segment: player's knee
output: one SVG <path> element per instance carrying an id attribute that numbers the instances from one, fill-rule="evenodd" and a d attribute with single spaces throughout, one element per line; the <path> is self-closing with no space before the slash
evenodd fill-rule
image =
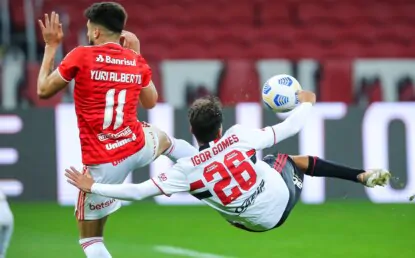
<path id="1" fill-rule="evenodd" d="M 160 130 L 159 129 L 157 133 L 158 135 L 159 143 L 158 154 L 160 155 L 168 150 L 172 145 L 172 141 L 168 135 L 164 132 Z"/>
<path id="2" fill-rule="evenodd" d="M 290 157 L 294 162 L 297 167 L 303 171 L 303 172 L 307 170 L 309 166 L 309 156 L 290 156 Z"/>

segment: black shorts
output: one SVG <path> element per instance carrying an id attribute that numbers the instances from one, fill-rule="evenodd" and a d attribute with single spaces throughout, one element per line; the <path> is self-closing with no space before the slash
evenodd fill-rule
<path id="1" fill-rule="evenodd" d="M 276 155 L 268 155 L 263 158 L 263 161 L 270 165 L 273 168 L 280 173 L 288 188 L 289 192 L 289 200 L 284 212 L 280 220 L 274 228 L 281 226 L 286 220 L 299 199 L 302 191 L 304 174 L 300 170 L 295 164 L 293 160 L 286 154 L 280 154 Z"/>

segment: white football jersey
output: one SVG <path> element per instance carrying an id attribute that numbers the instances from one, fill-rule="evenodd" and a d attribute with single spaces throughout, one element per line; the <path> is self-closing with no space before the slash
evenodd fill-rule
<path id="1" fill-rule="evenodd" d="M 168 172 L 160 174 L 152 179 L 164 194 L 168 196 L 178 192 L 188 192 L 218 211 L 226 220 L 244 225 L 249 229 L 258 231 L 270 229 L 278 223 L 287 205 L 289 198 L 289 191 L 280 173 L 261 160 L 256 160 L 256 151 L 273 146 L 277 141 L 275 132 L 273 127 L 267 127 L 263 129 L 252 129 L 238 125 L 234 125 L 222 137 L 206 146 L 202 146 L 199 153 L 192 157 L 180 159 Z"/>

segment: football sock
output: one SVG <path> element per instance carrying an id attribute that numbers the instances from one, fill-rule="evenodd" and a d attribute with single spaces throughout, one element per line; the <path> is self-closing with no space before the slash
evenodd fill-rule
<path id="1" fill-rule="evenodd" d="M 171 146 L 162 154 L 170 158 L 174 162 L 181 158 L 189 157 L 197 154 L 198 150 L 193 146 L 187 142 L 183 140 L 170 137 L 172 143 Z"/>
<path id="2" fill-rule="evenodd" d="M 309 156 L 309 164 L 307 169 L 305 173 L 307 175 L 318 177 L 330 177 L 343 179 L 355 182 L 359 182 L 357 176 L 365 171 L 361 169 L 356 169 L 336 164 L 332 162 L 315 157 Z"/>
<path id="3" fill-rule="evenodd" d="M 14 220 L 13 217 L 12 213 L 8 204 L 6 200 L 0 200 L 0 257 L 6 257 L 6 252 L 10 242 L 11 236 L 12 238 Z"/>
<path id="4" fill-rule="evenodd" d="M 103 242 L 103 237 L 93 237 L 89 238 L 84 238 L 79 240 L 79 242 L 82 247 L 87 258 L 112 258 L 111 254 L 108 251 L 105 246 Z"/>

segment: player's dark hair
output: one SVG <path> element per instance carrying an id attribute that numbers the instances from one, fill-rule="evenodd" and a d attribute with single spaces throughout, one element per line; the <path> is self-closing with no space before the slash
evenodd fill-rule
<path id="1" fill-rule="evenodd" d="M 85 17 L 90 20 L 90 22 L 95 24 L 100 25 L 113 32 L 117 33 L 121 33 L 124 28 L 127 18 L 127 14 L 124 8 L 120 4 L 113 2 L 102 2 L 98 3 L 95 3 L 86 9 L 84 13 Z"/>
<path id="2" fill-rule="evenodd" d="M 216 139 L 217 137 L 223 121 L 222 106 L 218 98 L 213 96 L 208 96 L 195 100 L 189 109 L 188 114 L 189 121 L 192 128 L 192 131 L 197 140 L 201 143 L 207 143 Z"/>

